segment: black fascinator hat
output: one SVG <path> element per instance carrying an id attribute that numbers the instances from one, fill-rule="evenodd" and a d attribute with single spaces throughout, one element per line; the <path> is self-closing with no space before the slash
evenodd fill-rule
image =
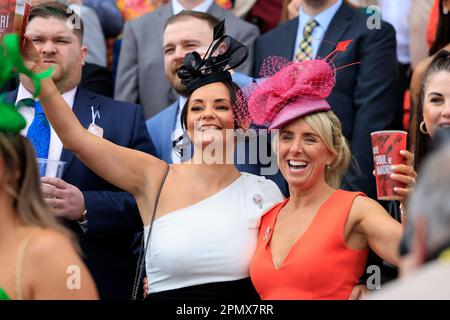
<path id="1" fill-rule="evenodd" d="M 180 79 L 182 84 L 186 86 L 189 93 L 190 94 L 198 88 L 207 84 L 232 80 L 229 70 L 240 66 L 248 56 L 249 52 L 248 48 L 230 36 L 224 34 L 225 24 L 225 20 L 221 20 L 214 28 L 213 40 L 205 54 L 203 60 L 199 53 L 195 51 L 187 54 L 184 59 L 184 65 L 180 67 L 177 74 Z"/>

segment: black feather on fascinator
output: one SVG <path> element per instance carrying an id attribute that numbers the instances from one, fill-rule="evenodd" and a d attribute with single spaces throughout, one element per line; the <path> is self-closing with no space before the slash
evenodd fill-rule
<path id="1" fill-rule="evenodd" d="M 225 20 L 221 20 L 214 28 L 213 40 L 205 54 L 203 60 L 199 53 L 195 51 L 187 54 L 184 60 L 184 65 L 179 68 L 177 75 L 181 80 L 182 84 L 186 86 L 190 94 L 198 88 L 205 85 L 216 82 L 228 81 L 232 80 L 229 70 L 240 66 L 248 56 L 249 53 L 248 48 L 230 36 L 224 34 L 225 24 Z"/>

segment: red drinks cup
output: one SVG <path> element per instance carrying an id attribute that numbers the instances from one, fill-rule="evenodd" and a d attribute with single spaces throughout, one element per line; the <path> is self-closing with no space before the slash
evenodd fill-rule
<path id="1" fill-rule="evenodd" d="M 399 200 L 402 198 L 393 191 L 395 187 L 403 187 L 405 185 L 390 178 L 391 172 L 391 165 L 406 164 L 406 159 L 400 155 L 400 150 L 406 150 L 407 138 L 407 132 L 403 131 L 389 130 L 385 131 L 377 131 L 371 133 L 371 138 L 373 150 L 375 173 L 377 189 L 377 198 L 380 200 Z"/>

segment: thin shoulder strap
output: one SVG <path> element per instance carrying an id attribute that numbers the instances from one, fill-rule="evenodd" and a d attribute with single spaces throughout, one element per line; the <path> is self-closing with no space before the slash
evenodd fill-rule
<path id="1" fill-rule="evenodd" d="M 163 187 L 169 172 L 170 167 L 171 166 L 167 165 L 165 172 L 157 193 L 152 215 L 149 227 L 149 231 L 145 240 L 145 232 L 142 238 L 141 245 L 141 249 L 143 248 L 145 250 L 140 250 L 137 267 L 136 270 L 134 283 L 132 295 L 132 300 L 136 300 L 139 289 L 140 282 L 141 278 L 142 278 L 146 255 L 149 248 L 150 241 L 150 237 L 152 232 L 152 229 L 156 214 L 160 196 Z"/>
<path id="2" fill-rule="evenodd" d="M 29 243 L 34 233 L 33 231 L 32 233 L 28 234 L 25 238 L 21 243 L 19 249 L 16 261 L 15 274 L 15 292 L 16 300 L 21 300 L 23 299 L 22 292 L 22 285 L 21 285 L 23 265 L 26 252 Z"/>

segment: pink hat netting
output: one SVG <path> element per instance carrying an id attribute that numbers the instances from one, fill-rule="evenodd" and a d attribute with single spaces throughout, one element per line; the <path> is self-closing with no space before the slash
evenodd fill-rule
<path id="1" fill-rule="evenodd" d="M 297 112 L 292 114 L 291 117 L 297 117 L 316 112 L 323 111 L 323 107 L 312 108 L 310 103 L 302 111 L 302 101 L 311 99 L 315 100 L 324 99 L 330 95 L 335 84 L 336 72 L 339 68 L 334 68 L 333 61 L 337 53 L 345 51 L 351 40 L 340 42 L 332 53 L 324 59 L 308 60 L 297 62 L 292 62 L 282 57 L 272 56 L 267 58 L 262 65 L 260 72 L 261 79 L 241 89 L 238 93 L 237 104 L 235 108 L 235 114 L 239 125 L 245 129 L 249 127 L 251 123 L 261 126 L 268 127 L 286 106 L 295 104 L 295 108 L 300 108 Z"/>

